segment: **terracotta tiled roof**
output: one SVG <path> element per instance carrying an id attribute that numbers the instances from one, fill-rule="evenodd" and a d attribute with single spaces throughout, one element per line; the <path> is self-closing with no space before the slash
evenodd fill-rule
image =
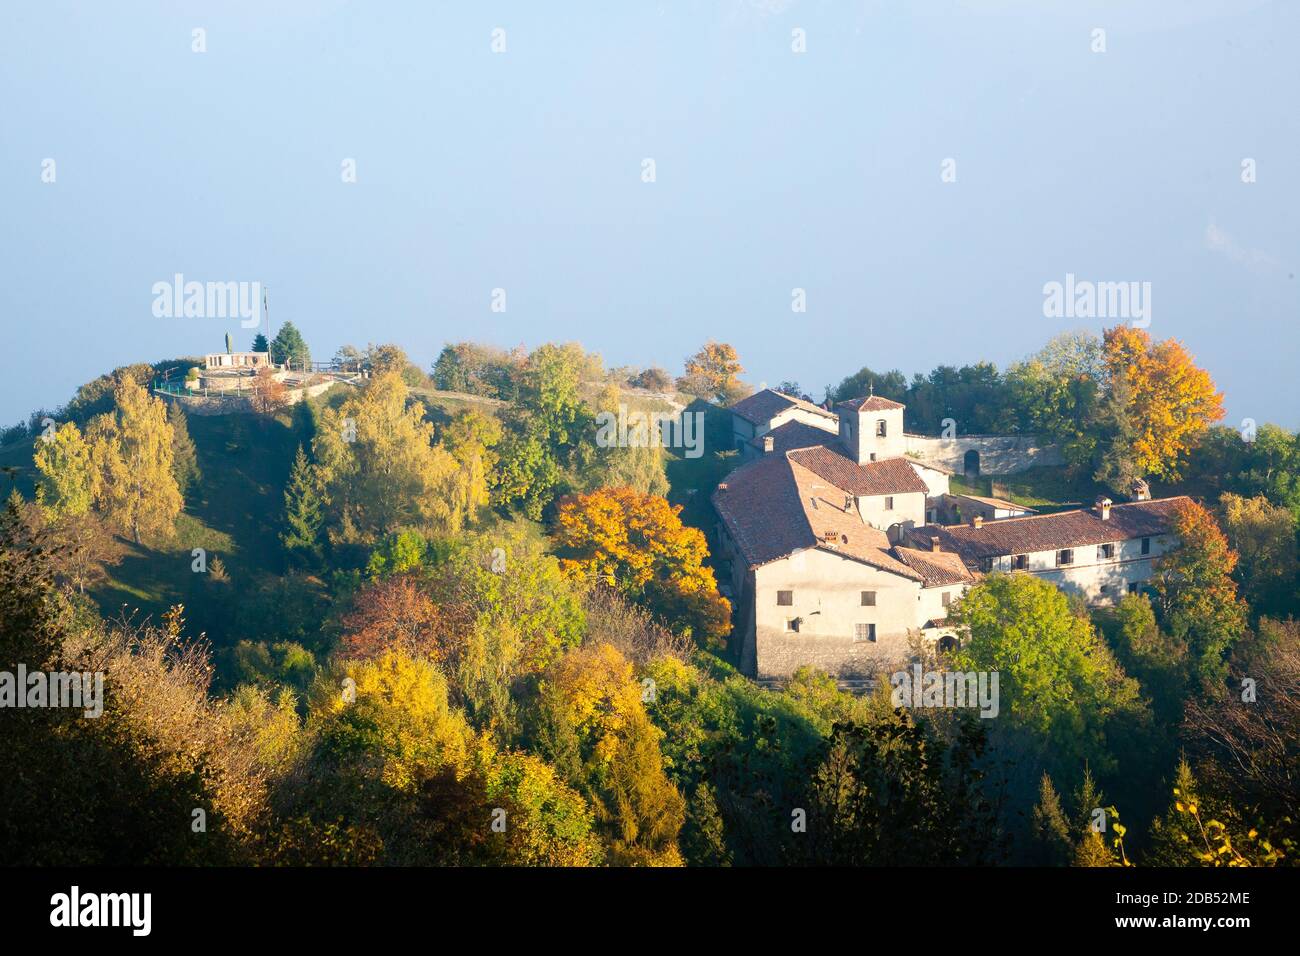
<path id="1" fill-rule="evenodd" d="M 712 496 L 712 502 L 748 567 L 763 565 L 808 548 L 819 548 L 919 582 L 924 577 L 892 554 L 887 535 L 863 522 L 852 506 L 845 508 L 848 492 L 793 460 L 792 453 L 767 455 L 730 473 Z"/>
<path id="2" fill-rule="evenodd" d="M 901 547 L 894 547 L 894 553 L 905 563 L 922 575 L 926 587 L 931 587 L 974 582 L 974 577 L 956 552 L 937 552 Z"/>
<path id="3" fill-rule="evenodd" d="M 765 437 L 771 436 L 773 440 L 773 452 L 777 453 L 819 445 L 839 448 L 838 432 L 825 430 L 798 420 L 790 420 L 750 440 L 749 444 L 762 451 Z"/>
<path id="4" fill-rule="evenodd" d="M 837 418 L 834 413 L 810 402 L 769 389 L 764 389 L 736 403 L 729 408 L 731 412 L 755 424 L 765 424 L 782 412 L 792 407 L 797 407 L 803 410 L 833 420 Z"/>
<path id="5" fill-rule="evenodd" d="M 803 467 L 807 468 L 845 492 L 856 495 L 880 495 L 927 491 L 927 486 L 905 458 L 894 458 L 860 464 L 831 449 L 824 447 L 812 447 L 789 452 L 789 457 Z"/>
<path id="6" fill-rule="evenodd" d="M 1172 498 L 1112 505 L 1109 519 L 1103 521 L 1094 510 L 1074 510 L 1042 515 L 1033 515 L 984 521 L 981 528 L 964 525 L 947 527 L 930 525 L 910 530 L 910 538 L 920 546 L 928 545 L 931 536 L 939 537 L 943 550 L 958 552 L 970 567 L 984 558 L 1071 548 L 1166 534 L 1171 532 L 1174 514 L 1190 501 L 1185 495 Z"/>
<path id="7" fill-rule="evenodd" d="M 906 408 L 903 404 L 878 396 L 871 395 L 852 399 L 837 403 L 834 408 L 858 411 L 880 411 Z"/>
<path id="8" fill-rule="evenodd" d="M 1036 510 L 1004 499 L 964 494 L 954 494 L 953 497 L 968 499 L 996 509 L 1021 511 L 1030 514 L 1037 514 Z"/>
<path id="9" fill-rule="evenodd" d="M 821 546 L 899 575 L 921 581 L 922 575 L 890 554 L 891 546 L 887 535 L 863 521 L 854 506 L 845 501 L 848 490 L 827 482 L 824 477 L 802 466 L 795 458 L 798 452 L 786 454 L 799 493 L 800 503 L 806 521 Z M 827 540 L 832 534 L 837 538 L 833 541 Z"/>

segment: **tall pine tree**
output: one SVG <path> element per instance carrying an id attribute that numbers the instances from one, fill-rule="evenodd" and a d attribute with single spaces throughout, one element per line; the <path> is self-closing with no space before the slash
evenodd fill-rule
<path id="1" fill-rule="evenodd" d="M 301 334 L 291 322 L 285 322 L 270 344 L 271 361 L 276 364 L 282 364 L 291 363 L 295 366 L 301 366 L 312 361 L 309 349 Z"/>
<path id="2" fill-rule="evenodd" d="M 285 491 L 286 529 L 282 537 L 282 542 L 291 555 L 302 559 L 313 560 L 320 557 L 320 535 L 324 518 L 323 509 L 324 503 L 319 480 L 301 445 L 299 445 Z"/>
<path id="3" fill-rule="evenodd" d="M 179 403 L 173 402 L 168 405 L 167 417 L 172 429 L 172 446 L 173 452 L 172 473 L 183 498 L 201 478 L 201 473 L 198 465 L 196 448 L 188 429 L 187 417 Z"/>

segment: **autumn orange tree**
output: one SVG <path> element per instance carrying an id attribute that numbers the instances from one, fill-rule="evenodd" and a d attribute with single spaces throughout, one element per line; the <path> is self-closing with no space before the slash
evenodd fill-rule
<path id="1" fill-rule="evenodd" d="M 730 630 L 730 603 L 718 593 L 714 572 L 704 563 L 709 554 L 703 533 L 680 522 L 680 506 L 672 506 L 661 496 L 640 493 L 630 488 L 602 488 L 587 494 L 565 497 L 559 504 L 554 535 L 564 572 L 582 581 L 610 586 L 660 614 L 674 629 L 688 632 L 708 643 L 720 642 Z"/>
<path id="2" fill-rule="evenodd" d="M 401 574 L 370 583 L 354 596 L 352 609 L 343 616 L 341 621 L 345 634 L 342 644 L 343 655 L 348 658 L 374 659 L 389 651 L 400 651 L 413 656 L 440 661 L 447 655 L 448 630 L 454 630 L 456 615 L 453 608 L 443 609 L 424 592 L 411 575 Z"/>
<path id="3" fill-rule="evenodd" d="M 1206 685 L 1226 673 L 1225 654 L 1246 630 L 1247 610 L 1231 575 L 1239 559 L 1209 510 L 1189 500 L 1175 515 L 1172 529 L 1180 546 L 1158 559 L 1152 581 L 1161 613 L 1161 624 L 1172 636 L 1187 643 L 1194 668 Z"/>
<path id="4" fill-rule="evenodd" d="M 679 387 L 686 391 L 706 397 L 725 401 L 733 397 L 739 386 L 738 375 L 744 370 L 739 361 L 735 348 L 729 344 L 710 340 L 697 352 L 685 360 L 685 375 L 679 382 Z"/>
<path id="5" fill-rule="evenodd" d="M 1103 357 L 1111 395 L 1120 397 L 1120 407 L 1111 410 L 1112 417 L 1118 418 L 1115 455 L 1128 460 L 1137 474 L 1176 480 L 1188 452 L 1209 426 L 1223 416 L 1222 393 L 1217 390 L 1207 371 L 1196 366 L 1184 345 L 1173 338 L 1154 343 L 1146 331 L 1126 326 L 1118 326 L 1104 332 Z"/>
<path id="6" fill-rule="evenodd" d="M 289 405 L 288 392 L 283 382 L 278 379 L 270 368 L 262 367 L 257 372 L 254 379 L 251 402 L 254 410 L 260 414 L 271 415 Z"/>

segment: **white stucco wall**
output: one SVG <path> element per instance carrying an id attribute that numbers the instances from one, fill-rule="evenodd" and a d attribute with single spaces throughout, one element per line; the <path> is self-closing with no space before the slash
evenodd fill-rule
<path id="1" fill-rule="evenodd" d="M 939 497 L 950 492 L 949 473 L 927 466 L 916 460 L 908 458 L 908 462 L 916 473 L 927 484 L 927 497 Z"/>
<path id="2" fill-rule="evenodd" d="M 873 460 L 904 456 L 907 449 L 907 440 L 903 428 L 903 408 L 880 411 L 840 415 L 838 432 L 842 442 L 860 464 Z M 886 423 L 886 436 L 882 438 L 876 435 L 877 422 L 882 420 Z"/>
<path id="3" fill-rule="evenodd" d="M 1115 542 L 1115 556 L 1110 559 L 1098 558 L 1098 545 L 1088 545 L 1074 548 L 1074 564 L 1058 568 L 1055 550 L 1029 553 L 1026 573 L 1033 573 L 1054 584 L 1068 593 L 1081 593 L 1092 604 L 1113 604 L 1123 597 L 1130 583 L 1142 584 L 1152 576 L 1154 560 L 1176 546 L 1176 539 L 1171 536 L 1152 536 L 1149 555 L 1141 555 L 1141 539 Z M 1012 571 L 1012 555 L 994 559 L 991 570 Z"/>
<path id="4" fill-rule="evenodd" d="M 918 630 L 924 620 L 919 583 L 819 549 L 810 549 L 754 570 L 754 642 L 756 650 L 756 674 L 758 678 L 789 677 L 801 666 L 813 666 L 834 676 L 869 676 L 879 667 L 905 661 L 910 655 L 908 629 Z M 856 641 L 855 623 L 876 623 L 876 642 Z M 876 606 L 861 606 L 861 591 L 876 591 Z M 777 605 L 780 590 L 793 591 L 791 606 Z M 799 617 L 801 629 L 797 633 L 786 631 L 786 620 Z"/>
<path id="5" fill-rule="evenodd" d="M 891 496 L 858 496 L 856 500 L 859 513 L 863 520 L 875 528 L 884 531 L 896 523 L 920 525 L 925 523 L 925 505 L 926 495 L 922 492 L 898 493 Z M 893 498 L 893 510 L 886 509 L 886 498 Z"/>

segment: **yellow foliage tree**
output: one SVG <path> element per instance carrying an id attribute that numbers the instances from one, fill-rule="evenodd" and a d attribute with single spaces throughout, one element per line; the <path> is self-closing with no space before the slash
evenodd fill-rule
<path id="1" fill-rule="evenodd" d="M 604 854 L 592 827 L 592 812 L 580 795 L 557 778 L 554 770 L 534 756 L 503 750 L 487 735 L 474 733 L 461 712 L 449 705 L 446 680 L 432 662 L 392 651 L 373 661 L 345 661 L 341 669 L 316 684 L 307 726 L 317 746 L 303 796 L 325 824 L 334 818 L 373 822 L 381 840 L 383 861 L 397 864 L 462 863 L 499 863 L 515 865 L 579 866 L 600 863 Z"/>
<path id="2" fill-rule="evenodd" d="M 596 644 L 575 650 L 558 659 L 546 673 L 539 690 L 540 738 L 563 772 L 595 804 L 597 821 L 604 829 L 610 844 L 612 862 L 624 865 L 676 866 L 682 863 L 677 840 L 685 815 L 685 802 L 664 773 L 659 744 L 661 733 L 650 721 L 642 704 L 643 686 L 634 679 L 632 665 L 610 644 Z"/>
<path id="3" fill-rule="evenodd" d="M 562 499 L 557 512 L 555 537 L 566 573 L 586 582 L 606 584 L 648 605 L 678 630 L 685 628 L 709 642 L 719 641 L 729 630 L 730 605 L 718 592 L 714 572 L 704 563 L 708 556 L 707 543 L 702 531 L 682 524 L 679 506 L 670 505 L 662 496 L 641 493 L 629 488 L 602 488 L 590 493 Z"/>
<path id="4" fill-rule="evenodd" d="M 1103 352 L 1107 373 L 1113 386 L 1121 380 L 1128 389 L 1126 409 L 1132 431 L 1131 457 L 1138 472 L 1172 480 L 1177 480 L 1184 457 L 1200 435 L 1224 414 L 1222 399 L 1208 373 L 1194 364 L 1191 356 L 1180 342 L 1172 339 L 1154 343 L 1146 331 L 1126 326 L 1119 326 L 1105 331 Z"/>
<path id="5" fill-rule="evenodd" d="M 408 401 L 408 388 L 396 372 L 388 372 L 372 378 L 364 389 L 336 410 L 325 410 L 313 442 L 313 453 L 330 503 L 339 518 L 355 526 L 367 539 L 405 527 L 417 527 L 436 535 L 455 535 L 486 500 L 485 478 L 479 466 L 467 467 L 441 445 L 433 445 L 433 424 L 425 419 L 423 404 Z"/>
<path id="6" fill-rule="evenodd" d="M 145 536 L 170 537 L 174 532 L 174 522 L 184 503 L 173 470 L 173 430 L 162 401 L 150 395 L 131 378 L 119 378 L 114 387 L 114 410 L 92 419 L 87 430 L 93 473 L 95 504 L 110 525 L 122 533 L 129 533 L 138 545 Z"/>
<path id="7" fill-rule="evenodd" d="M 45 506 L 56 516 L 79 517 L 90 511 L 96 485 L 89 447 L 75 423 L 67 422 L 60 426 L 49 438 L 38 441 L 33 460 L 42 476 L 41 481 Z"/>
<path id="8" fill-rule="evenodd" d="M 736 350 L 732 345 L 709 340 L 698 352 L 686 359 L 684 380 L 685 390 L 695 392 L 700 395 L 724 400 L 739 386 L 738 375 L 745 370 L 739 362 Z"/>

